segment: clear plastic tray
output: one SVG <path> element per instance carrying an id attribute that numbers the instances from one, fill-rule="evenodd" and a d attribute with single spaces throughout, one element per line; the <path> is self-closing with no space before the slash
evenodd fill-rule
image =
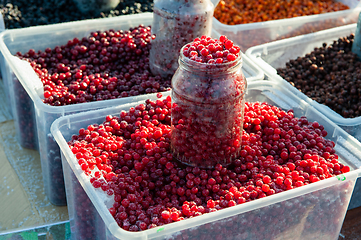
<path id="1" fill-rule="evenodd" d="M 50 132 L 50 126 L 54 120 L 61 116 L 86 111 L 113 106 L 146 98 L 141 96 L 64 106 L 51 106 L 47 105 L 42 102 L 43 94 L 43 88 L 42 83 L 28 63 L 12 55 L 19 51 L 23 53 L 32 48 L 36 50 L 43 50 L 48 47 L 52 48 L 56 46 L 65 44 L 68 40 L 76 37 L 81 38 L 96 30 L 121 29 L 126 30 L 139 24 L 150 25 L 152 22 L 153 13 L 141 13 L 143 14 L 129 15 L 104 19 L 87 20 L 67 23 L 33 27 L 21 29 L 8 30 L 0 34 L 0 51 L 4 54 L 5 63 L 8 67 L 5 68 L 5 75 L 9 84 L 9 89 L 18 140 L 23 147 L 35 149 L 39 148 L 40 155 L 46 189 L 51 202 L 57 205 L 65 205 L 65 194 L 63 176 L 62 177 L 60 154 L 59 149 Z M 251 81 L 263 79 L 264 75 L 260 68 L 250 61 L 247 56 L 243 53 L 243 71 L 248 81 Z"/>
<path id="2" fill-rule="evenodd" d="M 8 84 L 7 78 L 4 76 L 4 72 L 6 72 L 5 68 L 6 68 L 5 60 L 0 50 L 0 71 L 2 80 L 3 88 L 7 90 L 9 89 Z M 9 91 L 5 91 L 6 99 L 5 97 L 8 108 L 9 112 L 11 115 L 11 103 L 10 98 Z M 0 32 L 4 31 L 5 29 L 5 25 L 3 17 L 3 16 L 0 12 Z"/>
<path id="3" fill-rule="evenodd" d="M 322 43 L 326 43 L 331 44 L 332 42 L 340 37 L 349 35 L 355 32 L 356 24 L 350 24 L 345 26 L 344 26 L 296 37 L 273 42 L 253 47 L 247 50 L 246 53 L 255 63 L 263 69 L 267 77 L 272 81 L 277 81 L 281 83 L 290 91 L 305 101 L 309 103 L 333 122 L 360 141 L 361 141 L 361 117 L 351 118 L 345 118 L 340 115 L 328 107 L 309 98 L 277 74 L 276 68 L 284 67 L 286 62 L 299 56 L 303 56 L 308 53 L 314 50 L 314 48 L 322 46 Z M 361 193 L 361 181 L 358 181 L 350 205 L 350 209 L 361 206 L 361 199 L 358 197 Z"/>
<path id="4" fill-rule="evenodd" d="M 341 37 L 349 35 L 355 32 L 356 24 L 352 24 L 344 26 L 305 35 L 273 42 L 253 47 L 246 51 L 246 55 L 262 69 L 270 80 L 278 81 L 285 85 L 290 91 L 305 101 L 309 103 L 350 134 L 360 140 L 361 140 L 361 117 L 351 118 L 345 118 L 331 109 L 327 105 L 320 104 L 306 96 L 305 94 L 301 92 L 277 74 L 276 68 L 285 67 L 285 63 L 291 59 L 295 59 L 299 56 L 302 56 L 313 51 L 315 47 L 321 47 L 323 43 L 331 44 L 335 40 Z"/>
<path id="5" fill-rule="evenodd" d="M 227 25 L 220 22 L 217 19 L 213 18 L 213 29 L 220 34 L 227 36 L 236 43 L 241 46 L 241 50 L 245 52 L 250 47 L 273 41 L 296 36 L 318 31 L 357 22 L 358 16 L 361 9 L 361 2 L 358 0 L 340 0 L 337 2 L 341 2 L 350 7 L 350 9 L 341 11 L 292 18 L 244 24 L 232 25 Z"/>
<path id="6" fill-rule="evenodd" d="M 124 240 L 135 239 L 183 239 L 187 237 L 191 239 L 316 239 L 337 239 L 343 222 L 356 179 L 361 173 L 361 143 L 352 137 L 317 111 L 311 106 L 291 93 L 279 83 L 268 81 L 256 81 L 249 83 L 246 100 L 252 102 L 256 101 L 267 102 L 285 110 L 293 109 L 296 117 L 305 116 L 311 121 L 317 121 L 324 126 L 328 134 L 327 138 L 333 140 L 336 144 L 335 149 L 341 162 L 351 167 L 351 171 L 338 177 L 334 177 L 308 185 L 211 213 L 140 232 L 128 232 L 119 227 L 108 210 L 114 200 L 106 195 L 102 190 L 96 189 L 90 184 L 89 179 L 80 168 L 74 155 L 67 144 L 73 134 L 77 134 L 80 128 L 86 128 L 89 124 L 102 123 L 107 115 L 118 115 L 121 110 L 126 110 L 140 103 L 131 103 L 110 108 L 61 117 L 52 124 L 51 131 L 60 147 L 62 155 L 71 229 L 74 239 L 87 239 L 87 233 L 92 234 L 93 239 L 120 239 Z M 85 221 L 80 219 L 88 214 L 92 214 L 92 218 Z M 184 238 L 177 238 L 180 234 Z"/>

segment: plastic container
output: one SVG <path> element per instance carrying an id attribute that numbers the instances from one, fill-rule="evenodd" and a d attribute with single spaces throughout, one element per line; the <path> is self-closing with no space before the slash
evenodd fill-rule
<path id="1" fill-rule="evenodd" d="M 10 98 L 9 91 L 8 80 L 9 78 L 5 76 L 5 73 L 8 71 L 4 68 L 8 67 L 4 58 L 1 52 L 0 53 L 0 70 L 2 81 L 3 87 L 5 90 L 6 97 L 6 101 L 8 108 L 10 114 L 12 114 L 12 110 Z M 5 29 L 5 25 L 3 17 L 3 16 L 0 12 L 0 32 L 3 32 Z"/>
<path id="2" fill-rule="evenodd" d="M 69 39 L 86 36 L 92 31 L 96 30 L 119 29 L 128 29 L 132 26 L 136 26 L 142 23 L 146 25 L 151 23 L 151 14 L 141 14 L 136 16 L 117 17 L 113 19 L 91 20 L 29 28 L 18 30 L 8 30 L 3 36 L 2 48 L 1 50 L 9 67 L 7 73 L 10 78 L 10 93 L 13 109 L 17 138 L 23 147 L 35 149 L 39 148 L 45 191 L 51 203 L 55 205 L 66 205 L 66 199 L 63 174 L 59 148 L 50 133 L 50 127 L 52 122 L 57 118 L 64 115 L 106 107 L 134 100 L 125 98 L 101 102 L 96 102 L 58 107 L 47 105 L 42 102 L 43 96 L 43 88 L 42 83 L 28 63 L 17 58 L 12 55 L 18 51 L 24 52 L 31 48 L 38 50 L 63 44 Z M 42 40 L 47 38 L 47 42 Z"/>
<path id="3" fill-rule="evenodd" d="M 73 0 L 74 2 L 77 6 L 80 11 L 84 13 L 94 12 L 97 13 L 103 11 L 107 11 L 113 9 L 119 4 L 120 0 Z"/>
<path id="4" fill-rule="evenodd" d="M 88 20 L 58 24 L 20 29 L 8 30 L 0 35 L 0 50 L 3 54 L 6 62 L 9 66 L 7 72 L 11 100 L 14 107 L 13 112 L 17 137 L 22 147 L 28 147 L 36 149 L 39 144 L 39 149 L 47 195 L 52 203 L 58 205 L 62 205 L 66 204 L 65 197 L 64 184 L 61 167 L 59 147 L 55 142 L 50 132 L 50 127 L 53 121 L 61 116 L 68 115 L 74 113 L 81 112 L 118 105 L 127 102 L 132 102 L 143 97 L 126 98 L 64 106 L 53 106 L 47 105 L 42 102 L 43 96 L 43 88 L 42 83 L 28 63 L 13 56 L 17 51 L 26 52 L 31 48 L 38 50 L 66 43 L 70 39 L 76 37 L 81 38 L 87 35 L 94 30 L 121 29 L 128 29 L 133 26 L 141 24 L 148 25 L 152 23 L 152 13 L 144 13 L 140 14 L 123 16 L 105 19 Z M 264 75 L 260 68 L 248 60 L 247 56 L 243 55 L 244 59 L 243 71 L 249 82 L 250 81 L 263 79 Z"/>
<path id="5" fill-rule="evenodd" d="M 261 22 L 245 24 L 231 25 L 223 24 L 213 17 L 213 29 L 221 35 L 225 35 L 239 45 L 244 52 L 250 47 L 273 41 L 296 36 L 336 27 L 357 22 L 358 16 L 361 9 L 361 2 L 357 0 L 340 0 L 336 2 L 341 2 L 348 6 L 351 9 L 340 11 L 299 17 Z"/>
<path id="6" fill-rule="evenodd" d="M 70 239 L 75 240 L 98 239 L 105 239 L 105 232 L 106 230 L 105 225 L 96 209 L 88 196 L 74 174 L 69 167 L 69 165 L 64 164 L 63 167 L 65 184 L 67 188 L 66 190 L 67 194 L 67 202 L 77 203 L 79 204 L 72 204 L 67 206 L 69 217 L 71 235 Z"/>
<path id="7" fill-rule="evenodd" d="M 307 53 L 311 52 L 316 47 L 321 47 L 323 42 L 329 44 L 340 37 L 349 35 L 355 32 L 356 26 L 358 24 L 350 24 L 350 25 L 339 27 L 318 32 L 265 44 L 253 47 L 246 51 L 246 55 L 250 57 L 254 62 L 264 70 L 265 74 L 270 80 L 279 82 L 287 88 L 291 92 L 314 107 L 333 122 L 360 141 L 361 141 L 361 117 L 351 118 L 345 118 L 340 115 L 325 105 L 316 102 L 305 95 L 277 74 L 276 68 L 284 67 L 286 62 L 299 56 L 303 56 Z M 358 197 L 361 191 L 361 181 L 358 181 L 355 188 L 355 193 L 352 198 L 350 205 L 350 208 L 361 206 L 361 199 Z"/>
<path id="8" fill-rule="evenodd" d="M 186 44 L 203 35 L 210 36 L 212 29 L 212 19 L 214 8 L 211 0 L 155 0 L 153 10 L 153 23 L 152 34 L 156 34 L 156 38 L 152 41 L 152 46 L 150 51 L 149 60 L 150 68 L 153 74 L 161 74 L 162 76 L 173 75 L 178 67 L 178 58 L 180 49 Z"/>
<path id="9" fill-rule="evenodd" d="M 351 172 L 294 189 L 212 213 L 177 222 L 140 232 L 129 232 L 119 228 L 107 208 L 112 206 L 112 198 L 108 197 L 102 190 L 93 188 L 88 178 L 80 168 L 75 157 L 67 144 L 73 134 L 77 134 L 79 129 L 95 123 L 102 123 L 107 115 L 116 115 L 122 110 L 127 110 L 139 103 L 133 103 L 95 111 L 66 116 L 56 120 L 53 124 L 51 130 L 62 151 L 62 158 L 64 169 L 69 209 L 77 209 L 80 213 L 69 212 L 70 221 L 73 231 L 77 232 L 75 228 L 82 227 L 83 222 L 76 222 L 75 214 L 80 214 L 89 210 L 86 205 L 85 209 L 80 209 L 81 202 L 76 202 L 73 196 L 78 195 L 81 191 L 70 192 L 80 184 L 102 219 L 91 227 L 94 239 L 173 239 L 222 239 L 337 239 L 343 222 L 356 179 L 361 173 L 360 165 L 361 155 L 361 143 L 356 140 L 309 105 L 292 94 L 279 83 L 268 81 L 257 81 L 249 83 L 245 101 L 255 102 L 254 101 L 266 102 L 284 109 L 293 109 L 296 117 L 305 116 L 311 121 L 317 121 L 324 126 L 329 133 L 327 137 L 336 143 L 335 149 L 341 162 L 351 167 Z M 84 239 L 87 237 L 74 234 L 74 239 Z M 73 173 L 76 178 L 72 177 Z"/>
<path id="10" fill-rule="evenodd" d="M 221 164 L 225 166 L 231 164 L 239 155 L 241 148 L 241 135 L 243 128 L 244 98 L 247 87 L 247 82 L 242 71 L 242 59 L 240 55 L 235 61 L 222 64 L 214 64 L 198 63 L 183 55 L 184 47 L 182 47 L 179 59 L 179 66 L 172 79 L 172 102 L 177 106 L 172 108 L 172 124 L 171 147 L 174 158 L 187 165 L 205 168 L 214 168 L 217 164 Z M 211 144 L 204 145 L 207 141 Z M 207 146 L 206 150 L 201 146 Z M 231 149 L 228 151 L 224 150 L 227 148 Z M 223 145 L 220 150 L 219 145 Z M 192 122 L 188 122 L 191 118 Z"/>
<path id="11" fill-rule="evenodd" d="M 266 76 L 271 80 L 278 81 L 285 85 L 287 89 L 305 101 L 309 103 L 350 134 L 361 141 L 361 117 L 351 118 L 345 118 L 340 115 L 325 105 L 318 103 L 305 95 L 277 74 L 277 68 L 284 67 L 286 62 L 299 56 L 303 56 L 307 53 L 313 51 L 315 47 L 320 47 L 324 43 L 330 44 L 335 40 L 341 37 L 349 35 L 355 32 L 356 24 L 350 24 L 350 25 L 339 27 L 318 32 L 265 44 L 253 47 L 246 51 L 246 55 L 250 57 L 265 73 Z"/>
<path id="12" fill-rule="evenodd" d="M 360 46 L 361 42 L 361 31 L 360 33 L 361 27 L 361 15 L 360 13 L 358 18 L 357 25 L 357 26 L 355 30 L 354 42 L 353 42 L 351 51 L 356 54 L 359 59 L 361 58 L 361 50 Z"/>

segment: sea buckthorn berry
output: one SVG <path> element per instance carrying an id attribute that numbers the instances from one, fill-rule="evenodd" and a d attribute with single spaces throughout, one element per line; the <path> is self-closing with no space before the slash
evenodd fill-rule
<path id="1" fill-rule="evenodd" d="M 285 0 L 271 1 L 263 1 L 258 4 L 252 4 L 252 2 L 248 0 L 241 0 L 237 1 L 231 0 L 222 0 L 216 7 L 214 11 L 214 17 L 222 23 L 230 25 L 243 24 L 255 22 L 262 22 L 272 20 L 296 17 L 323 13 L 343 10 L 350 9 L 347 5 L 341 2 L 337 2 L 330 0 L 323 0 L 322 2 L 314 1 Z"/>

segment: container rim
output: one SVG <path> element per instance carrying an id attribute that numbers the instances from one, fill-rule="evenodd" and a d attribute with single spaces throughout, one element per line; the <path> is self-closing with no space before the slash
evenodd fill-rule
<path id="1" fill-rule="evenodd" d="M 86 25 L 106 25 L 107 23 L 111 23 L 116 22 L 120 20 L 127 20 L 127 22 L 131 22 L 132 19 L 136 19 L 141 17 L 145 18 L 150 17 L 152 18 L 153 14 L 150 12 L 146 12 L 142 13 L 139 13 L 127 15 L 122 15 L 114 17 L 109 18 L 85 19 L 83 20 L 66 22 L 49 24 L 45 25 L 30 26 L 30 27 L 11 29 L 5 29 L 5 31 L 8 31 L 12 33 L 14 32 L 15 33 L 19 32 L 25 35 L 26 34 L 31 33 L 32 35 L 36 34 L 37 30 L 39 30 L 39 29 L 52 32 L 61 30 L 65 31 L 69 31 L 70 26 L 74 28 L 76 27 L 80 27 Z"/>

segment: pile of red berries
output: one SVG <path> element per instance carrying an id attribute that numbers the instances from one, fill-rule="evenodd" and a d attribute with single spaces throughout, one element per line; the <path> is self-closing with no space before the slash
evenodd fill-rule
<path id="1" fill-rule="evenodd" d="M 183 48 L 183 55 L 188 58 L 194 61 L 202 63 L 215 64 L 219 64 L 224 63 L 231 62 L 237 59 L 240 55 L 240 47 L 233 44 L 233 41 L 229 40 L 226 36 L 222 35 L 219 39 L 214 39 L 210 37 L 204 36 L 200 38 L 196 38 L 190 43 L 186 44 Z"/>
<path id="2" fill-rule="evenodd" d="M 306 185 L 350 171 L 349 167 L 340 163 L 334 149 L 335 143 L 325 138 L 327 134 L 323 126 L 316 122 L 310 122 L 304 117 L 296 118 L 292 110 L 284 111 L 267 103 L 254 102 L 245 104 L 244 127 L 240 157 L 227 167 L 218 164 L 212 169 L 184 166 L 174 160 L 170 150 L 171 97 L 153 101 L 149 100 L 126 111 L 122 111 L 119 116 L 107 116 L 103 124 L 94 124 L 79 130 L 79 135 L 74 135 L 68 143 L 81 168 L 89 178 L 92 185 L 96 188 L 100 188 L 114 198 L 114 204 L 109 210 L 120 227 L 130 231 L 140 231 L 209 213 Z M 300 199 L 296 198 L 295 206 L 299 204 Z"/>
<path id="3" fill-rule="evenodd" d="M 169 89 L 170 85 L 170 78 L 163 78 L 151 74 L 149 68 L 149 59 L 148 59 L 151 41 L 155 36 L 151 34 L 151 28 L 141 25 L 125 31 L 121 30 L 116 31 L 111 29 L 106 31 L 99 31 L 93 32 L 87 37 L 81 39 L 75 38 L 67 42 L 67 44 L 53 48 L 46 48 L 45 51 L 30 49 L 27 53 L 23 54 L 19 52 L 16 55 L 28 61 L 42 81 L 44 88 L 44 103 L 56 106 L 73 104 L 119 98 L 138 95 L 165 91 Z"/>

